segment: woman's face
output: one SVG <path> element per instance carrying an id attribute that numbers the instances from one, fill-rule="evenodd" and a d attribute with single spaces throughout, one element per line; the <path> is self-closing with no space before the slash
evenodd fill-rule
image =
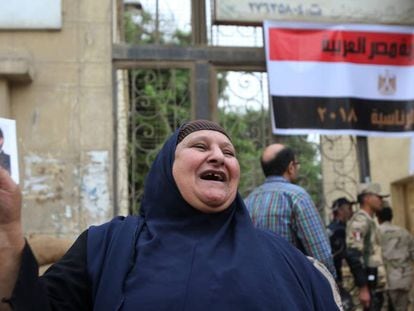
<path id="1" fill-rule="evenodd" d="M 219 132 L 210 130 L 202 130 L 191 133 L 187 136 L 177 145 L 175 153 L 175 160 L 173 166 L 173 176 L 180 192 L 184 199 L 196 209 L 206 213 L 213 213 L 223 211 L 232 203 L 236 196 L 240 175 L 240 169 L 238 161 L 235 155 L 235 151 L 234 147 L 228 138 Z"/>

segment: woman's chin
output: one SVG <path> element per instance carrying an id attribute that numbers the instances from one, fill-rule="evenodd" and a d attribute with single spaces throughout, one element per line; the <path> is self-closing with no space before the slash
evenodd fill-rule
<path id="1" fill-rule="evenodd" d="M 226 200 L 224 200 L 221 198 L 210 198 L 200 201 L 202 202 L 198 202 L 198 204 L 194 204 L 193 207 L 203 212 L 208 213 L 217 213 L 222 211 L 228 208 L 229 205 Z"/>

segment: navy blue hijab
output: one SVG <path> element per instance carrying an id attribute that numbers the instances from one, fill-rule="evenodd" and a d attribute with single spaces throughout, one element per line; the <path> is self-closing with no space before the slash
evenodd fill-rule
<path id="1" fill-rule="evenodd" d="M 337 310 L 329 283 L 299 251 L 272 233 L 254 228 L 239 193 L 227 210 L 214 214 L 205 214 L 195 209 L 184 200 L 177 187 L 172 173 L 178 130 L 166 142 L 154 162 L 147 177 L 141 209 L 141 215 L 137 217 L 118 218 L 105 225 L 89 229 L 88 242 L 88 265 L 92 280 L 95 310 L 128 310 L 165 311 L 183 310 L 194 311 L 201 310 L 216 311 L 227 310 Z"/>

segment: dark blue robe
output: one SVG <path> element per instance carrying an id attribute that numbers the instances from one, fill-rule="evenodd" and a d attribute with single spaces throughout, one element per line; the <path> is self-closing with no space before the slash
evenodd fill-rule
<path id="1" fill-rule="evenodd" d="M 338 310 L 329 282 L 302 253 L 272 232 L 255 229 L 239 194 L 227 210 L 217 214 L 204 214 L 188 205 L 181 196 L 172 176 L 172 171 L 177 133 L 167 141 L 154 163 L 147 178 L 140 216 L 119 217 L 103 225 L 91 228 L 81 234 L 70 250 L 41 277 L 37 277 L 37 264 L 27 243 L 23 252 L 19 274 L 12 296 L 2 299 L 16 310 L 69 311 L 141 310 L 146 311 L 205 311 L 318 310 Z"/>
<path id="2" fill-rule="evenodd" d="M 191 311 L 270 310 L 338 310 L 329 282 L 311 263 L 305 256 L 283 239 L 270 232 L 254 228 L 240 194 L 226 211 L 214 214 L 205 214 L 193 208 L 182 198 L 172 176 L 172 171 L 177 135 L 177 131 L 165 144 L 153 164 L 146 181 L 140 216 L 115 219 L 107 224 L 89 229 L 87 244 L 87 265 L 92 287 L 92 299 L 95 310 L 127 310 L 164 311 L 185 310 Z"/>

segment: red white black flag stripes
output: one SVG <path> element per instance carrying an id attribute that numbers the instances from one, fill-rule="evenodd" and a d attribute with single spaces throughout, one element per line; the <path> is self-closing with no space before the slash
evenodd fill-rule
<path id="1" fill-rule="evenodd" d="M 327 134 L 344 134 L 367 135 L 375 134 L 390 135 L 412 134 L 414 130 L 414 27 L 374 25 L 361 25 L 351 24 L 345 25 L 305 23 L 275 22 L 265 21 L 264 26 L 269 88 L 272 101 L 273 132 L 279 134 L 308 134 L 312 132 Z"/>

